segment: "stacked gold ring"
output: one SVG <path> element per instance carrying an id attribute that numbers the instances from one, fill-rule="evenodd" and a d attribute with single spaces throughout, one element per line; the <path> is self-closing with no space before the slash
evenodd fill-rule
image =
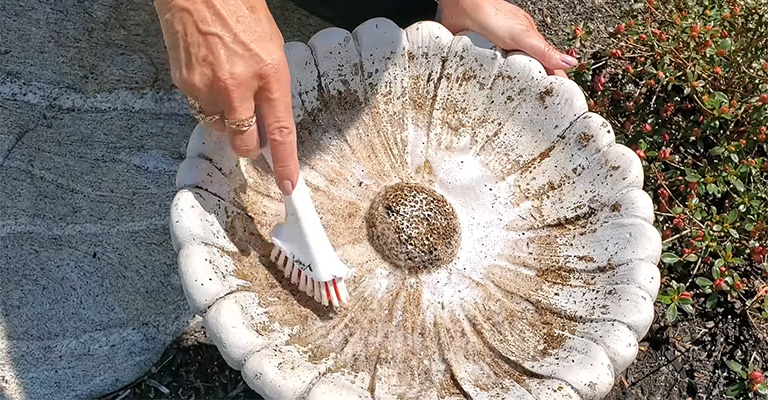
<path id="1" fill-rule="evenodd" d="M 207 115 L 198 100 L 188 98 L 190 114 L 199 122 L 213 122 L 222 119 L 222 114 L 218 113 L 214 115 Z M 235 120 L 231 120 L 223 118 L 225 126 L 238 131 L 247 131 L 256 124 L 257 119 L 254 113 L 251 117 Z"/>
<path id="2" fill-rule="evenodd" d="M 230 128 L 239 131 L 248 131 L 251 127 L 255 125 L 257 120 L 255 115 L 247 118 L 236 120 L 232 120 L 224 119 L 225 125 Z"/>

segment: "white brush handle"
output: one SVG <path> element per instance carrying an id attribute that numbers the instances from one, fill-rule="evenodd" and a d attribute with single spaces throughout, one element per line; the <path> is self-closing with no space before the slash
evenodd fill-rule
<path id="1" fill-rule="evenodd" d="M 313 202 L 309 189 L 300 172 L 292 195 L 284 197 L 285 207 L 285 222 L 277 226 L 273 232 L 272 237 L 275 244 L 291 255 L 298 265 L 316 281 L 327 282 L 337 278 L 347 278 L 353 273 L 340 259 L 331 245 Z M 272 169 L 272 157 L 270 149 L 266 147 L 263 152 L 264 156 Z"/>

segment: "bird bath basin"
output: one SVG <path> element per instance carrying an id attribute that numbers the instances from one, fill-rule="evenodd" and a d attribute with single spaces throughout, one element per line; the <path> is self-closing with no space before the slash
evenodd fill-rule
<path id="1" fill-rule="evenodd" d="M 171 207 L 171 228 L 185 294 L 229 365 L 241 371 L 247 384 L 268 399 L 448 398 L 579 399 L 601 398 L 611 389 L 615 377 L 631 363 L 653 318 L 653 303 L 659 284 L 660 237 L 654 227 L 651 199 L 641 190 L 643 175 L 640 161 L 630 149 L 615 143 L 612 129 L 604 119 L 587 111 L 586 101 L 575 82 L 547 75 L 538 62 L 523 54 L 505 54 L 475 45 L 465 36 L 454 36 L 436 22 L 422 22 L 403 30 L 386 19 L 373 19 L 351 33 L 334 27 L 320 32 L 307 43 L 286 44 L 302 170 L 333 246 L 356 273 L 347 283 L 352 300 L 348 309 L 322 308 L 282 277 L 269 259 L 269 231 L 284 218 L 281 198 L 265 160 L 237 159 L 222 134 L 197 126 L 177 176 L 178 192 Z"/>

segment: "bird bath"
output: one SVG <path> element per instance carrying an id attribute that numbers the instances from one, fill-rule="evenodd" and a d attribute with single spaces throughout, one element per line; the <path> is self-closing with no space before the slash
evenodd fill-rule
<path id="1" fill-rule="evenodd" d="M 584 96 L 573 81 L 547 75 L 539 62 L 523 54 L 507 54 L 474 45 L 467 36 L 454 36 L 436 22 L 421 22 L 403 30 L 386 19 L 372 19 L 351 33 L 337 28 L 322 30 L 306 44 L 287 43 L 286 52 L 292 75 L 292 94 L 302 170 L 332 244 L 356 274 L 348 282 L 351 306 L 337 310 L 318 305 L 283 278 L 269 259 L 271 229 L 284 218 L 281 198 L 265 160 L 241 160 L 229 149 L 227 138 L 200 125 L 195 128 L 177 178 L 178 191 L 171 208 L 171 228 L 185 294 L 229 365 L 241 371 L 246 382 L 264 397 L 278 399 L 457 398 L 599 399 L 610 391 L 616 376 L 632 362 L 653 318 L 653 303 L 659 284 L 660 237 L 652 225 L 652 200 L 642 191 L 643 173 L 640 161 L 630 149 L 615 143 L 611 126 L 599 116 L 588 112 Z"/>

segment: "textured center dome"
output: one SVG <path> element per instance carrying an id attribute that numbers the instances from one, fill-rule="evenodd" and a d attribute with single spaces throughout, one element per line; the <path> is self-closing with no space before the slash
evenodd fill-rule
<path id="1" fill-rule="evenodd" d="M 451 262 L 458 252 L 461 235 L 459 223 L 454 209 L 444 197 L 432 189 L 416 183 L 398 183 L 386 187 L 375 197 L 366 216 L 366 224 L 369 241 L 384 259 L 394 265 L 415 271 L 427 270 L 445 265 Z"/>

